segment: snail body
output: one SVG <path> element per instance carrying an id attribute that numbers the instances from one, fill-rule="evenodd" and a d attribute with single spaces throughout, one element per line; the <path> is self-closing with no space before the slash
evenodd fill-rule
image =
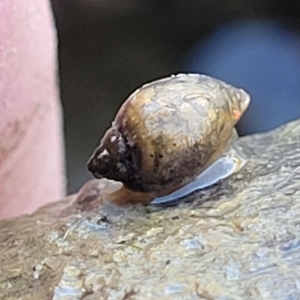
<path id="1" fill-rule="evenodd" d="M 250 99 L 248 94 L 221 81 L 208 76 L 195 74 L 179 74 L 146 84 L 136 91 L 123 103 L 112 124 L 105 134 L 90 160 L 88 164 L 88 168 L 96 178 L 104 178 L 122 182 L 127 192 L 126 201 L 131 202 L 148 202 L 157 197 L 162 197 L 179 189 L 193 181 L 224 154 L 230 144 L 236 137 L 234 126 L 248 106 Z"/>

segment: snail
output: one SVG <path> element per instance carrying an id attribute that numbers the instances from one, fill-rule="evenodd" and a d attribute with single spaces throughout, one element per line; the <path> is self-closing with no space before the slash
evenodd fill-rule
<path id="1" fill-rule="evenodd" d="M 108 200 L 120 205 L 125 204 L 142 203 L 147 204 L 151 202 L 158 203 L 170 201 L 216 182 L 236 172 L 244 163 L 237 154 L 226 154 L 231 144 L 237 137 L 234 126 L 241 117 L 249 105 L 250 97 L 245 91 L 208 76 L 196 74 L 178 74 L 148 83 L 137 90 L 122 104 L 111 126 L 105 134 L 88 163 L 88 168 L 96 178 L 101 179 L 101 189 L 105 190 L 104 186 L 109 186 L 110 182 L 114 182 L 112 191 L 103 193 Z"/>

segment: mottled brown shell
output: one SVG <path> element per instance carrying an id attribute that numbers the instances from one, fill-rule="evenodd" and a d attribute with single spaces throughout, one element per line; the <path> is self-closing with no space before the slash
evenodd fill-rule
<path id="1" fill-rule="evenodd" d="M 222 155 L 232 136 L 234 126 L 246 109 L 249 103 L 249 95 L 243 91 L 211 77 L 197 74 L 179 74 L 147 84 L 136 91 L 124 102 L 116 116 L 111 128 L 107 132 L 89 162 L 88 167 L 96 178 L 107 178 L 123 182 L 126 187 L 132 190 L 158 196 L 168 194 L 194 179 L 198 175 L 214 161 Z"/>

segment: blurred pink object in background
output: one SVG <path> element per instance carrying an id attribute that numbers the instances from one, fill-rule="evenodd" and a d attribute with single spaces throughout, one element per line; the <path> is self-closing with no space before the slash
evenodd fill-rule
<path id="1" fill-rule="evenodd" d="M 38 207 L 48 202 L 57 200 L 64 195 L 65 187 L 61 114 L 57 84 L 56 37 L 54 33 L 53 20 L 51 13 L 49 0 L 30 0 L 26 1 L 10 0 L 3 0 L 0 5 L 0 218 L 13 216 L 34 211 Z"/>

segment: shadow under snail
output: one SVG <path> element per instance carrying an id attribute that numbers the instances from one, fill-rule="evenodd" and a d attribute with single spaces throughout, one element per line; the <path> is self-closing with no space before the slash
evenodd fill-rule
<path id="1" fill-rule="evenodd" d="M 107 130 L 98 147 L 88 162 L 88 168 L 98 180 L 93 183 L 93 187 L 101 197 L 118 205 L 140 203 L 147 204 L 151 202 L 156 203 L 168 202 L 182 197 L 198 189 L 203 188 L 231 175 L 241 168 L 245 162 L 236 154 L 228 152 L 229 145 L 238 137 L 234 127 L 249 105 L 250 97 L 245 91 L 208 76 L 196 74 L 178 74 L 146 84 L 136 91 L 123 103 L 116 116 L 111 127 Z"/>

